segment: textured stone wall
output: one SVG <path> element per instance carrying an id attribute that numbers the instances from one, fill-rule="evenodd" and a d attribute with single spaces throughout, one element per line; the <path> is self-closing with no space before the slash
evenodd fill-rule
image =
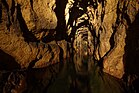
<path id="1" fill-rule="evenodd" d="M 20 63 L 21 68 L 36 67 L 44 67 L 50 64 L 51 64 L 61 61 L 59 60 L 63 60 L 59 58 L 66 58 L 67 52 L 68 51 L 65 51 L 67 47 L 67 43 L 65 40 L 57 41 L 56 42 L 54 34 L 56 34 L 57 18 L 55 13 L 54 10 L 56 6 L 56 1 L 54 0 L 43 0 L 45 1 L 39 0 L 35 1 L 31 0 L 31 1 L 27 0 L 21 1 L 23 0 L 2 0 L 0 1 L 1 11 L 1 15 L 0 22 L 1 20 L 0 27 L 0 49 L 6 53 L 12 56 L 19 65 Z M 5 64 L 7 63 L 2 63 Z"/>
<path id="2" fill-rule="evenodd" d="M 72 49 L 74 53 L 78 53 L 81 55 L 92 55 L 94 61 L 101 65 L 103 71 L 115 77 L 122 78 L 124 74 L 129 73 L 135 74 L 139 72 L 135 70 L 137 69 L 129 70 L 128 71 L 128 67 L 132 69 L 137 63 L 138 59 L 132 60 L 138 57 L 138 29 L 137 24 L 138 26 L 139 0 L 0 0 L 0 46 L 1 54 L 3 53 L 6 55 L 1 55 L 0 60 L 1 65 L 2 69 L 8 69 L 11 65 L 10 61 L 4 60 L 10 58 L 14 59 L 14 62 L 12 60 L 11 62 L 16 63 L 12 68 L 42 68 L 54 63 L 61 62 L 68 57 L 73 58 L 69 54 Z M 8 58 L 3 59 L 3 56 Z M 132 67 L 128 66 L 132 64 Z"/>

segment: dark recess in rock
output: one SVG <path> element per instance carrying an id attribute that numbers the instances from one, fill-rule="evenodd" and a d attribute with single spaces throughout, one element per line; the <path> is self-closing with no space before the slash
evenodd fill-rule
<path id="1" fill-rule="evenodd" d="M 1 17 L 2 19 L 2 5 L 0 1 L 0 24 L 2 22 Z"/>
<path id="2" fill-rule="evenodd" d="M 125 74 L 123 78 L 124 80 L 127 84 L 128 85 L 129 85 L 131 90 L 129 90 L 133 93 L 138 93 L 139 91 L 137 87 L 139 84 L 139 68 L 138 70 L 139 65 L 138 60 L 139 62 L 139 19 L 138 21 L 139 17 L 139 13 L 138 13 L 135 18 L 134 22 L 130 25 L 129 26 L 128 30 L 127 31 L 126 43 L 125 50 L 125 55 L 124 55 L 125 57 L 124 62 L 125 70 Z"/>
<path id="3" fill-rule="evenodd" d="M 64 16 L 66 5 L 68 1 L 69 0 L 56 0 L 56 7 L 54 11 L 55 11 L 58 21 L 57 22 L 56 32 L 56 36 L 55 36 L 57 41 L 62 40 L 67 38 L 66 29 L 65 16 Z"/>

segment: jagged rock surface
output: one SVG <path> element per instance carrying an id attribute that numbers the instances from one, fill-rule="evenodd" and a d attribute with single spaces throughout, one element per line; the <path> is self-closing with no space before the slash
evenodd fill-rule
<path id="1" fill-rule="evenodd" d="M 130 1 L 116 0 L 112 0 L 92 1 L 92 2 L 88 0 L 89 1 L 84 1 L 77 3 L 77 1 L 74 2 L 69 9 L 71 13 L 66 15 L 68 19 L 69 22 L 68 27 L 69 29 L 67 33 L 71 35 L 73 35 L 73 46 L 76 52 L 80 52 L 81 55 L 93 55 L 95 60 L 99 63 L 103 65 L 103 71 L 112 75 L 119 78 L 122 78 L 124 73 L 125 73 L 125 59 L 127 59 L 127 57 L 125 57 L 125 51 L 126 43 L 129 41 L 126 41 L 127 37 L 128 27 L 138 18 L 135 18 L 139 10 L 139 6 L 138 1 L 134 0 Z M 71 19 L 67 16 L 73 16 L 73 19 Z M 71 1 L 69 0 L 69 4 L 67 5 L 70 5 Z"/>
<path id="2" fill-rule="evenodd" d="M 137 93 L 139 91 L 137 87 L 139 83 L 139 72 L 138 68 L 139 54 L 139 15 L 139 0 L 0 0 L 0 70 L 11 70 L 13 71 L 4 72 L 0 73 L 0 79 L 2 83 L 0 85 L 0 91 L 13 92 L 13 93 L 27 91 L 27 93 L 31 93 L 36 86 L 32 86 L 33 84 L 37 85 L 38 83 L 43 85 L 44 84 L 45 88 L 38 85 L 38 93 L 40 93 L 39 88 L 42 89 L 41 93 L 48 88 L 49 83 L 53 81 L 53 79 L 58 72 L 62 69 L 60 77 L 57 79 L 55 84 L 59 84 L 59 80 L 66 79 L 74 88 L 77 82 L 77 88 L 82 89 L 81 86 L 82 82 L 75 74 L 75 77 L 71 75 L 72 78 L 76 78 L 76 80 L 69 80 L 63 74 L 67 74 L 66 70 L 67 66 L 62 68 L 59 66 L 53 70 L 50 65 L 60 62 L 63 66 L 67 60 L 65 58 L 71 58 L 67 61 L 74 61 L 72 65 L 76 74 L 83 76 L 89 74 L 93 72 L 93 76 L 89 76 L 89 80 L 95 86 L 94 80 L 99 84 L 101 84 L 96 86 L 102 87 L 108 84 L 108 81 L 112 85 L 114 81 L 114 86 L 108 85 L 108 88 L 114 87 L 113 88 L 117 87 L 117 91 L 119 91 L 123 93 L 123 89 L 115 79 L 109 75 L 119 78 L 126 82 L 126 85 L 131 89 L 133 93 Z M 50 71 L 46 71 L 46 76 L 42 77 L 43 73 L 42 71 L 41 75 L 35 75 L 36 72 L 31 75 L 25 75 L 30 73 L 30 69 L 35 68 L 42 68 L 50 66 Z M 36 80 L 39 80 L 46 77 L 48 80 L 43 79 L 45 83 L 38 81 L 35 83 L 28 80 L 33 77 L 40 78 Z M 89 90 L 85 87 L 80 91 L 85 92 Z M 49 93 L 53 92 L 53 87 L 48 89 Z M 96 90 L 89 86 L 93 90 L 98 91 L 102 93 L 103 89 L 101 90 Z M 32 84 L 27 86 L 26 81 Z M 55 74 L 52 74 L 54 70 Z M 12 89 L 13 85 L 15 89 Z M 110 74 L 108 75 L 103 72 Z M 19 80 L 17 83 L 16 79 Z M 108 79 L 110 77 L 113 79 Z M 96 69 L 94 66 L 95 63 Z M 85 84 L 87 85 L 91 83 Z M 111 93 L 111 89 L 109 92 Z"/>
<path id="3" fill-rule="evenodd" d="M 39 0 L 35 1 L 31 0 L 32 1 L 27 0 L 21 1 L 23 0 L 12 0 L 4 1 L 6 0 L 2 0 L 0 1 L 1 11 L 0 10 L 1 14 L 0 22 L 1 20 L 0 27 L 0 49 L 6 53 L 12 56 L 15 60 L 21 67 L 21 68 L 36 67 L 44 67 L 51 63 L 54 63 L 59 62 L 62 55 L 58 55 L 63 53 L 63 58 L 66 58 L 66 54 L 67 44 L 64 40 L 57 42 L 55 42 L 54 37 L 55 32 L 56 34 L 57 19 L 56 15 L 54 11 L 55 7 L 56 7 L 55 0 L 43 0 L 45 1 Z M 60 50 L 62 49 L 63 51 Z"/>
<path id="4" fill-rule="evenodd" d="M 128 1 L 122 0 L 86 0 L 81 1 L 79 0 L 61 0 L 63 1 L 55 0 L 0 0 L 0 46 L 1 54 L 3 53 L 7 55 L 7 58 L 11 58 L 14 59 L 14 63 L 18 63 L 14 67 L 13 65 L 12 69 L 17 67 L 22 68 L 40 68 L 48 66 L 48 65 L 63 61 L 67 57 L 69 57 L 69 52 L 74 49 L 76 53 L 80 53 L 80 55 L 92 55 L 95 61 L 102 64 L 103 71 L 110 74 L 115 77 L 122 78 L 126 71 L 129 73 L 133 71 L 126 70 L 127 64 L 131 64 L 133 68 L 132 60 L 137 65 L 138 45 L 138 27 L 134 28 L 134 24 L 138 26 L 139 1 L 137 0 L 126 0 Z M 11 66 L 7 60 L 1 58 L 0 62 L 7 66 L 2 69 L 6 69 Z M 135 56 L 136 60 L 133 60 L 134 57 L 130 57 L 130 53 Z M 133 69 L 134 72 L 139 72 L 135 69 Z M 135 39 L 137 44 L 133 43 Z M 130 61 L 126 59 L 128 59 L 129 56 Z M 131 47 L 131 51 L 129 50 Z"/>

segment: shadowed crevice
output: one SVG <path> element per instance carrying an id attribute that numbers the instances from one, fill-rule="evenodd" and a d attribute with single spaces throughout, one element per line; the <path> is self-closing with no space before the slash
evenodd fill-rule
<path id="1" fill-rule="evenodd" d="M 33 11 L 33 0 L 30 0 L 30 4 Z"/>
<path id="2" fill-rule="evenodd" d="M 2 4 L 6 10 L 7 17 L 6 22 L 6 26 L 9 31 L 11 25 L 10 14 L 9 16 L 10 12 L 9 14 L 10 9 L 9 11 L 9 6 L 5 0 L 0 1 L 2 2 Z"/>
<path id="3" fill-rule="evenodd" d="M 114 42 L 115 36 L 115 34 L 117 30 L 116 27 L 113 27 L 113 32 L 110 38 L 110 42 L 109 40 L 111 46 L 110 49 L 111 51 L 113 49 L 115 45 L 115 40 Z"/>
<path id="4" fill-rule="evenodd" d="M 54 11 L 55 11 L 57 18 L 58 22 L 57 20 L 56 34 L 56 40 L 59 40 L 57 41 L 67 38 L 66 29 L 65 14 L 64 16 L 65 12 L 66 5 L 68 2 L 68 0 L 56 0 L 56 7 Z"/>
<path id="5" fill-rule="evenodd" d="M 32 62 L 31 61 L 28 67 L 28 69 L 34 68 L 32 67 L 36 65 L 34 64 L 40 59 L 35 58 Z"/>
<path id="6" fill-rule="evenodd" d="M 139 25 L 138 27 L 139 23 L 139 19 L 138 21 L 139 17 L 139 13 L 138 13 L 135 18 L 135 20 L 129 27 L 126 34 L 127 34 L 126 40 L 125 53 L 126 57 L 125 55 L 126 59 L 125 57 L 125 71 L 129 73 L 136 74 L 138 74 L 139 76 L 139 69 L 138 71 L 139 63 L 138 65 L 139 57 Z"/>
<path id="7" fill-rule="evenodd" d="M 2 22 L 1 17 L 2 19 L 2 3 L 0 1 L 0 24 Z"/>
<path id="8" fill-rule="evenodd" d="M 139 12 L 138 12 L 133 23 L 130 25 L 129 26 L 128 30 L 126 32 L 126 42 L 125 40 L 126 44 L 125 48 L 124 61 L 123 59 L 124 65 L 125 73 L 123 77 L 123 79 L 126 83 L 129 88 L 129 90 L 133 93 L 139 93 L 139 89 L 137 88 L 139 84 L 139 69 L 138 71 L 139 63 L 138 65 L 139 59 L 139 25 L 138 27 L 139 23 Z M 133 77 L 131 76 L 134 76 L 135 74 L 137 78 Z M 133 79 L 135 78 L 135 80 Z"/>
<path id="9" fill-rule="evenodd" d="M 48 35 L 43 37 L 42 40 L 42 42 L 47 43 L 55 40 L 55 35 L 54 37 L 55 29 L 51 29 L 51 31 L 50 29 Z M 47 29 L 42 30 L 47 32 L 49 30 Z"/>

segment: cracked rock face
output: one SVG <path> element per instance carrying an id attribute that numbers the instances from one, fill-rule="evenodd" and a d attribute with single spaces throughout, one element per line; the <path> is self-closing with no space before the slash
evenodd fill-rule
<path id="1" fill-rule="evenodd" d="M 83 0 L 21 0 L 0 0 L 0 52 L 1 56 L 6 58 L 0 58 L 0 67 L 4 67 L 1 69 L 8 69 L 11 65 L 10 60 L 5 60 L 10 58 L 14 64 L 10 69 L 21 68 L 42 68 L 58 62 L 61 62 L 68 57 L 73 58 L 70 54 L 72 52 L 80 56 L 93 56 L 93 61 L 99 64 L 103 71 L 113 76 L 118 78 L 122 78 L 126 74 L 134 74 L 139 73 L 136 69 L 138 68 L 136 67 L 138 59 L 138 50 L 139 44 L 138 31 L 139 6 L 139 1 L 137 0 Z M 82 60 L 75 63 L 78 68 L 78 64 L 82 65 Z M 133 62 L 135 65 L 132 64 L 132 60 Z M 127 69 L 130 68 L 131 70 Z M 80 58 L 77 59 L 80 60 Z"/>
<path id="2" fill-rule="evenodd" d="M 138 12 L 139 5 L 136 0 L 129 1 L 115 0 L 111 1 L 107 0 L 97 1 L 98 0 L 90 2 L 89 0 L 76 3 L 78 2 L 76 1 L 71 4 L 72 1 L 69 1 L 67 5 L 70 5 L 69 10 L 66 7 L 67 11 L 70 11 L 68 15 L 68 12 L 66 16 L 67 18 L 74 17 L 71 19 L 66 20 L 68 24 L 67 23 L 69 29 L 67 33 L 70 34 L 73 39 L 73 46 L 76 52 L 80 54 L 81 56 L 84 55 L 90 55 L 94 56 L 94 60 L 103 65 L 103 71 L 112 75 L 119 78 L 122 78 L 124 73 L 125 73 L 125 54 L 126 54 L 125 50 L 126 44 L 128 41 L 126 42 L 127 37 L 127 32 L 130 25 L 131 23 L 132 25 L 133 20 L 138 20 L 134 18 L 137 17 L 132 15 L 136 15 Z M 134 9 L 131 12 L 130 9 Z"/>
<path id="3" fill-rule="evenodd" d="M 19 4 L 21 9 L 22 16 L 26 24 L 28 29 L 29 29 L 29 31 L 35 30 L 35 33 L 37 33 L 37 29 L 39 31 L 45 29 L 55 29 L 57 25 L 57 20 L 56 15 L 54 11 L 55 7 L 56 7 L 55 2 L 55 0 L 35 0 L 37 1 L 31 0 L 32 1 L 26 0 L 23 1 L 17 0 L 17 4 Z"/>

